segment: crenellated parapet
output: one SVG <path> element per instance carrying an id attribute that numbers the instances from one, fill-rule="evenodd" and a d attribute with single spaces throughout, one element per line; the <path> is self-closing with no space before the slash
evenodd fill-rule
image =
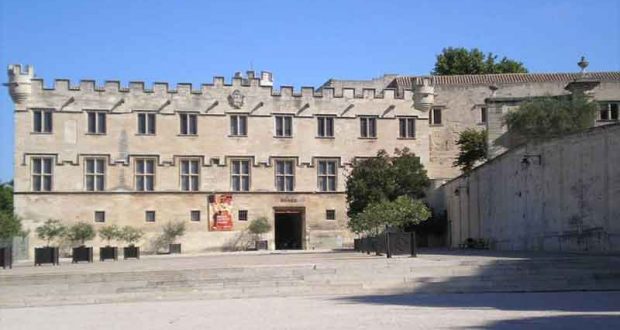
<path id="1" fill-rule="evenodd" d="M 19 106 L 25 103 L 28 99 L 32 91 L 31 87 L 31 82 L 34 77 L 34 70 L 33 66 L 28 65 L 24 67 L 18 64 L 13 65 L 8 65 L 8 83 L 5 85 L 8 86 L 11 97 L 15 104 Z"/>

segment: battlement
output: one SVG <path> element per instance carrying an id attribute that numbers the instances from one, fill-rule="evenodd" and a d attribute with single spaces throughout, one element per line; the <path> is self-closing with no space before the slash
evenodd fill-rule
<path id="1" fill-rule="evenodd" d="M 20 64 L 8 65 L 8 74 L 9 80 L 7 84 L 5 85 L 9 87 L 9 92 L 14 102 L 18 105 L 22 104 L 26 102 L 31 93 L 31 82 L 34 77 L 34 67 L 30 65 L 23 67 Z"/>

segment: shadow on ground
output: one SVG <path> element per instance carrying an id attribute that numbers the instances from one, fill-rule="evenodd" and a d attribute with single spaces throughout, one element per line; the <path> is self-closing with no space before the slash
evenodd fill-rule
<path id="1" fill-rule="evenodd" d="M 473 327 L 477 329 L 508 330 L 519 329 L 535 329 L 560 330 L 577 329 L 581 330 L 586 329 L 595 329 L 599 330 L 608 329 L 620 329 L 620 316 L 616 315 L 610 315 L 600 314 L 598 315 L 573 315 L 559 316 L 537 317 L 531 317 L 518 319 L 504 320 L 492 322 L 481 326 Z"/>

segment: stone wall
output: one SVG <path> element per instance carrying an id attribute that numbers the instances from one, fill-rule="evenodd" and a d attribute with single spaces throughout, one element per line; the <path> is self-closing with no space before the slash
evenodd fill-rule
<path id="1" fill-rule="evenodd" d="M 585 132 L 515 148 L 479 167 L 468 175 L 451 180 L 442 187 L 448 215 L 450 234 L 450 246 L 457 247 L 468 238 L 490 240 L 492 248 L 503 250 L 530 250 L 603 252 L 620 251 L 620 161 L 620 124 L 592 128 Z"/>

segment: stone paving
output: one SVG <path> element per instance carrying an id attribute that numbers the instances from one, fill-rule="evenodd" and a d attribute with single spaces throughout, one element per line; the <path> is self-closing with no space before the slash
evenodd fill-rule
<path id="1" fill-rule="evenodd" d="M 375 296 L 272 297 L 236 299 L 149 302 L 0 309 L 0 330 L 76 329 L 147 329 L 151 330 L 168 329 L 564 329 L 620 329 L 620 292 L 551 292 L 547 293 L 507 293 Z"/>

